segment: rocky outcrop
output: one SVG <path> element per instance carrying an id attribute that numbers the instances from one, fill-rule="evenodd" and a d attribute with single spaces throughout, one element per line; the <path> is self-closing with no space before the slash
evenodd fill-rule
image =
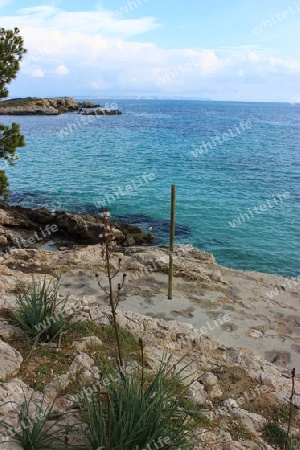
<path id="1" fill-rule="evenodd" d="M 29 98 L 23 99 L 14 99 L 0 102 L 0 114 L 3 115 L 56 115 L 67 112 L 77 111 L 80 106 L 73 98 L 51 98 L 47 99 Z"/>
<path id="2" fill-rule="evenodd" d="M 4 202 L 0 202 L 0 249 L 13 246 L 17 248 L 35 248 L 37 243 L 46 241 L 53 238 L 64 240 L 64 244 L 91 245 L 99 243 L 99 235 L 103 230 L 103 220 L 101 216 L 93 215 L 85 215 L 69 212 L 59 211 L 51 212 L 44 208 L 35 210 L 21 207 L 12 207 Z M 116 239 L 118 244 L 127 246 L 132 245 L 149 243 L 153 237 L 144 234 L 138 227 L 126 224 L 117 223 L 116 225 Z M 26 245 L 19 240 L 22 239 L 26 241 Z"/>
<path id="3" fill-rule="evenodd" d="M 78 111 L 80 114 L 97 115 L 118 115 L 122 113 L 118 110 L 111 110 L 103 109 L 100 105 L 96 105 L 91 101 L 76 102 L 74 98 L 64 97 L 62 98 L 47 98 L 43 99 L 35 98 L 27 98 L 13 99 L 0 102 L 0 115 L 56 115 L 65 113 Z"/>
<path id="4" fill-rule="evenodd" d="M 0 115 L 54 115 L 58 115 L 59 111 L 53 107 L 52 106 L 46 107 L 33 105 L 29 105 L 29 106 L 25 108 L 23 107 L 9 107 L 1 108 L 0 106 Z"/>

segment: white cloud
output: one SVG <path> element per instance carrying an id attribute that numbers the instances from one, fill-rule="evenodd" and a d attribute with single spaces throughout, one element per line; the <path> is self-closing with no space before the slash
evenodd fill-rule
<path id="1" fill-rule="evenodd" d="M 36 69 L 37 60 L 48 73 L 60 75 L 73 74 L 68 77 L 69 82 L 75 85 L 78 93 L 92 91 L 107 92 L 149 92 L 161 95 L 173 95 L 193 92 L 206 97 L 207 85 L 203 80 L 218 82 L 223 86 L 234 83 L 244 83 L 243 79 L 252 80 L 261 79 L 276 73 L 284 77 L 290 73 L 300 73 L 300 62 L 274 58 L 254 48 L 245 47 L 241 48 L 204 49 L 195 50 L 187 49 L 163 49 L 154 44 L 109 37 L 101 33 L 93 34 L 57 29 L 39 28 L 26 26 L 21 30 L 28 52 L 26 56 L 26 67 L 22 67 L 21 73 L 25 73 L 30 68 Z M 172 73 L 176 75 L 166 78 L 166 82 L 160 84 L 154 83 L 160 78 Z M 246 85 L 245 90 L 247 96 L 249 89 Z M 248 77 L 243 77 L 246 72 Z M 72 93 L 77 91 L 72 89 Z"/>
<path id="2" fill-rule="evenodd" d="M 31 76 L 35 78 L 41 78 L 45 76 L 45 71 L 41 70 L 43 69 L 38 68 L 31 70 Z"/>
<path id="3" fill-rule="evenodd" d="M 115 12 L 101 10 L 81 12 L 69 11 L 65 11 L 59 8 L 43 5 L 34 7 L 20 9 L 17 15 L 13 16 L 9 16 L 2 18 L 1 22 L 3 27 L 17 26 L 20 28 L 26 27 L 30 22 L 31 26 L 42 28 L 55 29 L 72 32 L 86 33 L 90 35 L 100 33 L 104 33 L 110 36 L 118 36 L 123 38 L 127 38 L 153 30 L 160 26 L 154 17 L 145 17 L 138 19 L 126 19 L 118 17 Z"/>
<path id="4" fill-rule="evenodd" d="M 60 65 L 56 68 L 54 72 L 59 75 L 63 76 L 69 73 L 69 69 L 63 64 L 61 65 Z"/>
<path id="5" fill-rule="evenodd" d="M 56 7 L 45 6 L 20 9 L 17 16 L 2 17 L 1 25 L 5 27 L 19 26 L 28 52 L 25 56 L 19 76 L 45 77 L 45 93 L 49 82 L 46 74 L 60 75 L 55 80 L 55 86 L 59 93 L 68 87 L 72 93 L 103 92 L 125 92 L 149 93 L 163 95 L 183 95 L 193 93 L 207 97 L 218 92 L 238 92 L 237 85 L 248 95 L 249 87 L 248 83 L 253 82 L 254 86 L 264 82 L 264 86 L 272 85 L 272 75 L 276 84 L 282 78 L 284 87 L 289 85 L 289 77 L 297 77 L 300 73 L 300 61 L 275 57 L 259 46 L 241 46 L 197 49 L 181 48 L 161 48 L 154 43 L 134 41 L 126 38 L 155 29 L 158 25 L 155 18 L 144 18 L 133 20 L 118 17 L 115 12 L 100 10 L 81 12 L 68 12 Z M 165 82 L 158 83 L 154 81 L 165 78 Z"/>

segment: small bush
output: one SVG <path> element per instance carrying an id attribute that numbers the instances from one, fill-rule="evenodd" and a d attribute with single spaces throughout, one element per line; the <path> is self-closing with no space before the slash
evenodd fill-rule
<path id="1" fill-rule="evenodd" d="M 296 450 L 296 445 L 294 441 L 289 437 L 287 439 L 287 436 L 286 431 L 275 422 L 267 422 L 264 428 L 265 435 L 267 440 L 271 445 L 276 447 L 277 448 L 285 450 Z"/>
<path id="2" fill-rule="evenodd" d="M 169 370 L 169 359 L 162 363 L 152 382 L 144 390 L 141 386 L 141 382 L 138 376 L 125 374 L 120 367 L 120 377 L 108 386 L 106 391 L 96 391 L 89 395 L 85 390 L 80 395 L 79 405 L 81 412 L 81 419 L 85 426 L 81 429 L 90 444 L 89 449 L 94 450 L 101 448 L 120 450 L 131 450 L 137 448 L 144 448 L 148 445 L 154 448 L 156 443 L 158 448 L 164 449 L 173 448 L 188 448 L 187 436 L 192 426 L 192 421 L 190 412 L 181 407 L 178 401 L 178 385 L 182 385 L 183 378 L 180 371 Z"/>
<path id="3" fill-rule="evenodd" d="M 29 289 L 16 295 L 18 307 L 12 314 L 13 321 L 25 331 L 30 336 L 35 337 L 43 341 L 53 341 L 67 326 L 67 316 L 65 312 L 65 307 L 67 298 L 58 299 L 59 280 L 47 283 L 45 278 L 42 283 L 33 281 Z"/>

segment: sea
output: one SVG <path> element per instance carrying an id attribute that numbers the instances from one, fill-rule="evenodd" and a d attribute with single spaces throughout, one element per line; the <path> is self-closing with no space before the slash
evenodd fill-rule
<path id="1" fill-rule="evenodd" d="M 176 185 L 176 243 L 192 245 L 201 250 L 213 253 L 218 263 L 230 268 L 299 277 L 300 159 L 300 104 L 224 102 L 212 101 L 133 99 L 88 99 L 107 108 L 119 108 L 123 115 L 87 116 L 71 113 L 55 116 L 1 116 L 1 123 L 9 124 L 13 121 L 19 123 L 27 145 L 17 151 L 20 159 L 13 168 L 0 162 L 0 168 L 4 167 L 9 178 L 11 193 L 9 203 L 34 208 L 45 207 L 51 210 L 66 210 L 97 214 L 108 208 L 116 220 L 139 225 L 144 231 L 153 233 L 156 245 L 169 245 L 171 185 Z"/>

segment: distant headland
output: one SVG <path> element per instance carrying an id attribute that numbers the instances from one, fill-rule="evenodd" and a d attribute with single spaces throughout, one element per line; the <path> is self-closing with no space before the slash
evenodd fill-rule
<path id="1" fill-rule="evenodd" d="M 53 98 L 36 98 L 28 97 L 26 98 L 19 98 L 6 100 L 0 102 L 0 115 L 56 115 L 73 112 L 76 112 L 80 114 L 91 115 L 119 115 L 123 113 L 117 109 L 105 109 L 100 105 L 96 105 L 91 101 L 76 102 L 74 98 L 69 97 Z"/>

